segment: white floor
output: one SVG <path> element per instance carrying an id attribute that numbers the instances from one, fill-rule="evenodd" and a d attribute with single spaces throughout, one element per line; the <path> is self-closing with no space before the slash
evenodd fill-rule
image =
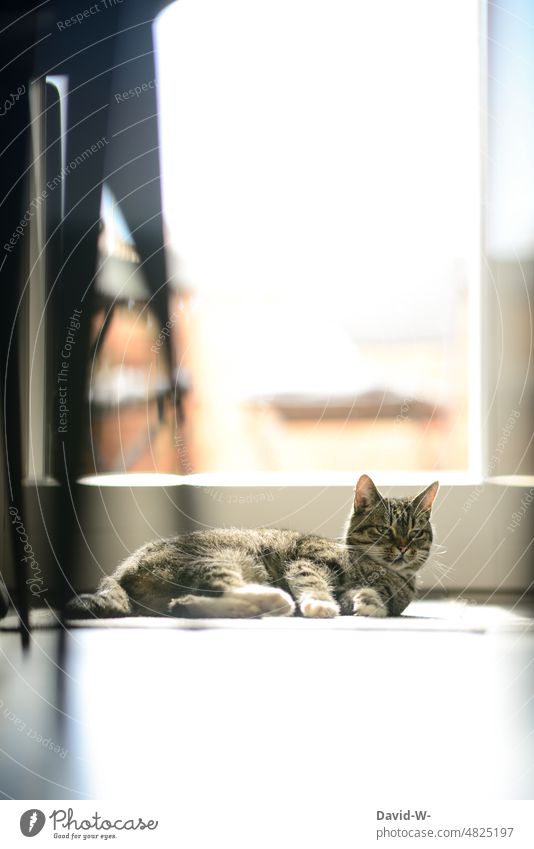
<path id="1" fill-rule="evenodd" d="M 317 823 L 362 797 L 405 799 L 514 799 L 534 797 L 534 632 L 529 619 L 493 605 L 466 608 L 429 602 L 412 610 L 420 618 L 385 623 L 343 621 L 315 622 L 273 620 L 174 627 L 141 628 L 134 620 L 122 628 L 83 627 L 68 632 L 65 670 L 56 669 L 57 631 L 35 630 L 29 655 L 24 659 L 15 633 L 0 633 L 0 790 L 7 798 L 50 799 L 161 796 L 178 800 L 186 818 L 213 816 L 226 816 L 238 804 L 256 812 L 262 800 L 298 811 L 300 805 L 323 812 Z M 57 695 L 56 680 L 64 686 L 64 701 Z"/>

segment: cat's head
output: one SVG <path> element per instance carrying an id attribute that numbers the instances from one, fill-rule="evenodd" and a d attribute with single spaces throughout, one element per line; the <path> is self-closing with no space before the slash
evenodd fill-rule
<path id="1" fill-rule="evenodd" d="M 384 565 L 406 576 L 414 574 L 425 562 L 429 555 L 433 539 L 433 535 L 430 520 L 432 506 L 439 487 L 438 481 L 433 483 L 413 498 L 388 498 L 380 494 L 370 477 L 363 474 L 358 481 L 354 493 L 354 505 L 347 529 L 346 542 L 359 559 L 370 561 Z"/>

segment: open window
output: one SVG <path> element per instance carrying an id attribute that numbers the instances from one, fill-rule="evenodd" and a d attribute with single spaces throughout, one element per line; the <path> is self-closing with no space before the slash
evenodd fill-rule
<path id="1" fill-rule="evenodd" d="M 184 317 L 186 342 L 180 355 L 191 377 L 188 441 L 190 466 L 199 472 L 297 472 L 345 470 L 480 471 L 480 347 L 481 147 L 480 18 L 477 0 L 436 4 L 421 0 L 383 5 L 336 0 L 331 4 L 286 0 L 257 5 L 241 0 L 202 0 L 194 4 L 173 3 L 156 22 L 163 200 L 169 244 L 174 254 L 179 291 L 173 312 Z"/>

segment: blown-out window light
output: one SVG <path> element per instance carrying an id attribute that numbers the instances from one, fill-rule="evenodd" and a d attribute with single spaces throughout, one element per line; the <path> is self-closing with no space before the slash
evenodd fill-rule
<path id="1" fill-rule="evenodd" d="M 183 318 L 183 355 L 192 383 L 190 459 L 195 471 L 341 471 L 345 469 L 480 471 L 480 358 L 479 309 L 481 186 L 479 0 L 384 2 L 278 0 L 263 5 L 242 0 L 201 0 L 170 5 L 156 21 L 163 202 L 169 250 L 175 260 Z"/>

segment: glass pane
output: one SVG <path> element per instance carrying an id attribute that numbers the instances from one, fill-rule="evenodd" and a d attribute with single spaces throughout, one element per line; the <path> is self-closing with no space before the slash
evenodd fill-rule
<path id="1" fill-rule="evenodd" d="M 193 470 L 467 469 L 476 459 L 468 448 L 478 409 L 476 362 L 480 227 L 480 121 L 478 4 L 474 0 L 383 2 L 276 0 L 263 4 L 241 0 L 200 0 L 172 5 L 156 23 L 164 209 L 168 239 L 176 265 L 175 309 L 183 316 L 181 363 L 192 381 L 187 407 L 188 461 Z"/>
<path id="2" fill-rule="evenodd" d="M 120 211 L 120 206 L 104 184 L 101 213 L 101 229 L 99 241 L 99 263 L 95 283 L 96 294 L 94 312 L 91 319 L 91 347 L 89 361 L 89 390 L 91 438 L 84 460 L 84 473 L 90 474 L 136 472 L 177 472 L 182 471 L 176 449 L 177 433 L 177 419 L 174 401 L 175 394 L 164 344 L 171 328 L 162 328 L 151 305 L 149 291 L 133 238 Z"/>

